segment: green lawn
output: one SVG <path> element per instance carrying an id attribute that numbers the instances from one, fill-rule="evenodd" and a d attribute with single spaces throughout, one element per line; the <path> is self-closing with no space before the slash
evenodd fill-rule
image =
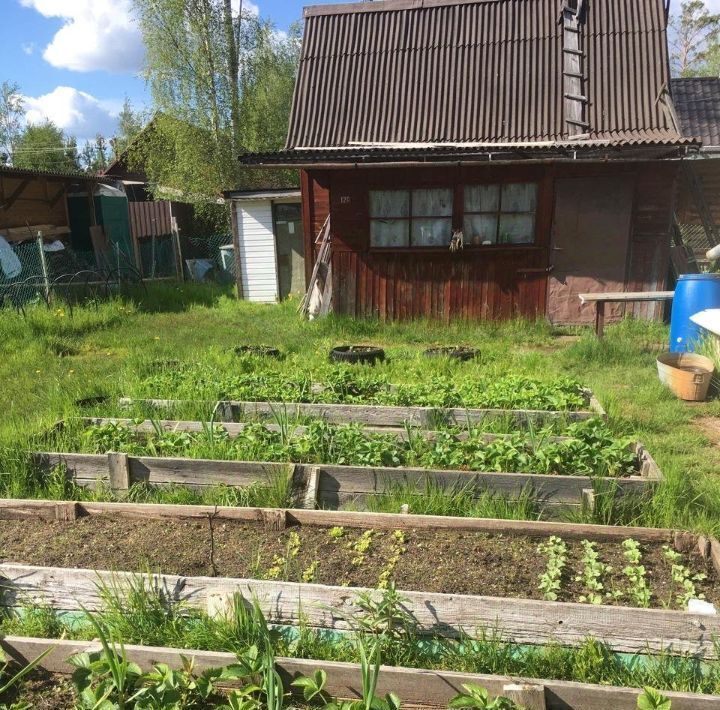
<path id="1" fill-rule="evenodd" d="M 569 376 L 592 388 L 606 409 L 615 435 L 636 437 L 648 447 L 667 477 L 651 502 L 635 512 L 615 513 L 612 519 L 658 526 L 683 527 L 720 534 L 720 438 L 711 442 L 696 421 L 703 417 L 720 416 L 719 400 L 695 406 L 679 402 L 658 383 L 654 359 L 667 343 L 667 329 L 660 325 L 629 321 L 608 328 L 606 340 L 598 342 L 589 330 L 556 334 L 545 323 L 454 323 L 450 325 L 426 321 L 386 324 L 332 317 L 310 324 L 299 319 L 294 301 L 274 306 L 235 301 L 230 290 L 205 286 L 151 286 L 137 297 L 70 309 L 64 305 L 30 308 L 24 317 L 11 311 L 0 311 L 0 376 L 3 417 L 0 421 L 0 471 L 9 473 L 1 479 L 3 495 L 28 494 L 27 484 L 20 486 L 14 473 L 30 445 L 29 439 L 62 418 L 81 414 L 74 401 L 99 394 L 114 397 L 141 393 L 149 364 L 161 359 L 206 366 L 209 372 L 244 372 L 253 366 L 233 355 L 232 348 L 245 344 L 267 344 L 281 347 L 288 357 L 275 367 L 281 372 L 328 373 L 327 353 L 334 344 L 371 343 L 385 346 L 390 361 L 372 372 L 398 383 L 432 382 L 491 380 L 514 374 L 547 380 Z M 466 364 L 431 363 L 422 357 L 423 348 L 433 344 L 462 344 L 481 348 L 481 360 Z M 102 413 L 117 414 L 114 406 Z"/>

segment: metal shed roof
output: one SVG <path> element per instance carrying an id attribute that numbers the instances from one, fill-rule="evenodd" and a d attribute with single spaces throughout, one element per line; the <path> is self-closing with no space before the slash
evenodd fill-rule
<path id="1" fill-rule="evenodd" d="M 486 143 L 490 144 L 560 142 L 566 140 L 563 81 L 563 0 L 389 0 L 378 2 L 310 7 L 305 9 L 305 32 L 286 150 L 363 146 L 366 150 L 375 145 L 401 147 L 406 144 Z M 580 30 L 583 87 L 587 98 L 587 141 L 596 145 L 670 144 L 680 142 L 669 99 L 665 99 L 669 76 L 664 0 L 606 0 L 582 3 Z"/>
<path id="2" fill-rule="evenodd" d="M 713 77 L 674 78 L 671 83 L 671 89 L 678 117 L 684 135 L 702 141 L 704 147 L 720 147 L 720 79 Z"/>

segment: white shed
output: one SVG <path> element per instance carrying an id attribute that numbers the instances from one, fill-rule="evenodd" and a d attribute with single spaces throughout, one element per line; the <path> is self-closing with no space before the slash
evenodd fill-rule
<path id="1" fill-rule="evenodd" d="M 301 199 L 299 190 L 267 190 L 250 192 L 229 192 L 224 196 L 231 200 L 237 286 L 240 297 L 255 302 L 276 302 L 290 295 L 301 294 L 305 289 L 304 247 L 301 214 Z"/>

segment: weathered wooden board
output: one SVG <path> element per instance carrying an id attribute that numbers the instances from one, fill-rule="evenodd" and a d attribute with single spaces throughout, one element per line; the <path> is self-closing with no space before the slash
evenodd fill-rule
<path id="1" fill-rule="evenodd" d="M 616 487 L 619 494 L 640 493 L 647 491 L 659 480 L 659 469 L 644 451 L 640 475 L 609 479 L 594 479 L 588 476 L 436 470 L 419 468 L 344 466 L 150 457 L 127 457 L 130 484 L 142 482 L 158 485 L 174 484 L 201 487 L 221 484 L 240 487 L 255 484 L 269 484 L 279 477 L 292 474 L 299 487 L 304 487 L 313 469 L 319 478 L 317 503 L 321 507 L 338 507 L 350 501 L 361 502 L 367 495 L 381 495 L 401 485 L 413 485 L 422 493 L 428 481 L 444 488 L 462 488 L 480 493 L 491 492 L 516 500 L 524 493 L 534 496 L 541 505 L 548 508 L 583 505 L 583 491 L 595 488 L 596 480 L 605 481 Z M 48 452 L 39 452 L 34 455 L 35 464 L 48 470 L 60 465 L 65 466 L 78 485 L 92 487 L 99 481 L 114 482 L 110 475 L 117 465 L 113 454 L 104 455 Z"/>
<path id="2" fill-rule="evenodd" d="M 390 530 L 398 529 L 476 531 L 490 534 L 523 535 L 534 537 L 560 536 L 567 539 L 586 539 L 598 541 L 621 541 L 631 538 L 641 542 L 672 543 L 680 536 L 689 540 L 684 543 L 684 551 L 699 544 L 699 536 L 666 529 L 598 525 L 540 521 L 469 518 L 441 516 L 344 511 L 250 508 L 191 505 L 85 502 L 74 502 L 37 500 L 0 499 L 0 519 L 39 518 L 49 520 L 74 520 L 81 516 L 108 515 L 114 517 L 168 519 L 199 518 L 206 519 L 209 514 L 220 520 L 263 523 L 267 514 L 273 511 L 284 514 L 287 526 L 307 526 L 363 528 Z M 715 567 L 720 575 L 720 554 Z M 714 549 L 720 550 L 716 542 Z"/>
<path id="3" fill-rule="evenodd" d="M 573 411 L 558 411 L 511 409 L 440 408 L 428 407 L 281 402 L 249 402 L 232 400 L 213 403 L 221 419 L 229 421 L 236 421 L 248 417 L 275 418 L 280 413 L 295 417 L 308 417 L 321 418 L 332 423 L 358 423 L 376 427 L 402 427 L 407 424 L 428 429 L 435 429 L 442 425 L 481 425 L 484 421 L 502 418 L 511 418 L 518 425 L 536 424 L 556 420 L 579 421 L 597 417 L 606 418 L 606 414 L 595 397 L 589 396 L 589 410 Z M 118 401 L 122 407 L 141 404 L 160 409 L 170 409 L 188 405 L 188 401 L 167 399 L 142 399 L 122 398 Z"/>
<path id="4" fill-rule="evenodd" d="M 158 428 L 165 431 L 174 432 L 203 433 L 211 426 L 211 422 L 179 420 L 151 420 L 147 419 L 138 423 L 134 420 L 123 418 L 111 418 L 85 417 L 80 420 L 86 425 L 102 426 L 107 425 L 123 425 L 141 434 L 154 434 Z M 420 436 L 430 440 L 436 439 L 439 431 L 416 428 L 412 428 L 410 433 L 407 427 L 392 427 L 366 426 L 362 428 L 366 433 L 385 434 L 392 434 L 405 441 L 411 436 Z M 215 422 L 214 426 L 221 426 L 230 438 L 235 438 L 248 427 L 248 422 Z M 513 435 L 484 433 L 477 435 L 487 442 L 510 438 Z M 294 436 L 302 436 L 308 431 L 308 427 L 299 425 L 291 428 L 290 434 Z M 285 431 L 286 427 L 270 423 L 264 423 L 265 428 L 270 431 L 277 432 Z M 567 441 L 573 438 L 566 436 L 548 436 L 546 441 L 554 442 Z M 459 440 L 464 440 L 468 438 L 468 431 L 459 431 L 456 435 Z"/>
<path id="5" fill-rule="evenodd" d="M 560 681 L 438 671 L 382 666 L 376 692 L 382 696 L 392 691 L 401 698 L 404 707 L 446 708 L 450 700 L 462 690 L 462 685 L 472 683 L 486 688 L 493 696 L 506 695 L 511 685 L 527 685 L 542 689 L 547 710 L 636 710 L 639 689 L 592 685 Z M 0 643 L 0 647 L 18 664 L 25 665 L 48 649 L 52 649 L 39 665 L 50 673 L 69 674 L 75 670 L 67 661 L 70 656 L 83 652 L 100 651 L 100 643 L 7 636 Z M 311 676 L 318 667 L 327 671 L 327 692 L 336 698 L 352 699 L 361 698 L 361 672 L 358 664 L 306 659 L 276 658 L 276 667 L 288 689 L 291 681 L 300 676 Z M 165 663 L 174 669 L 182 666 L 182 656 L 193 658 L 197 672 L 225 666 L 235 661 L 235 654 L 192 650 L 126 645 L 125 650 L 128 660 L 136 663 L 147 672 L 156 664 Z M 673 710 L 719 710 L 720 697 L 687 693 L 665 692 L 672 702 Z"/>
<path id="6" fill-rule="evenodd" d="M 407 611 L 413 615 L 423 633 L 451 637 L 485 628 L 497 629 L 504 638 L 522 644 L 547 644 L 578 645 L 590 636 L 603 641 L 615 651 L 633 653 L 689 653 L 701 658 L 715 658 L 715 640 L 720 634 L 720 617 L 665 610 L 628 608 L 463 595 L 402 591 Z M 270 623 L 298 626 L 301 622 L 315 628 L 346 631 L 350 626 L 348 619 L 361 611 L 355 603 L 358 593 L 378 594 L 377 590 L 263 580 L 153 575 L 7 564 L 0 564 L 0 604 L 5 607 L 15 607 L 30 603 L 46 604 L 59 611 L 99 610 L 102 606 L 98 590 L 99 580 L 122 589 L 141 576 L 162 589 L 166 597 L 203 610 L 236 593 L 249 600 L 256 599 Z"/>

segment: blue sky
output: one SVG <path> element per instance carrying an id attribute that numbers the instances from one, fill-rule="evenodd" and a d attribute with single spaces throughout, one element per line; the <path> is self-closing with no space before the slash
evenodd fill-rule
<path id="1" fill-rule="evenodd" d="M 150 98 L 140 74 L 143 50 L 139 33 L 132 17 L 131 0 L 0 0 L 0 26 L 4 30 L 0 45 L 0 82 L 7 80 L 18 83 L 25 98 L 28 120 L 36 122 L 48 118 L 81 141 L 92 138 L 98 132 L 111 136 L 116 124 L 116 116 L 126 95 L 137 108 L 150 105 Z M 280 31 L 301 17 L 303 4 L 302 0 L 245 0 L 245 7 L 257 7 L 262 16 L 271 20 Z"/>

